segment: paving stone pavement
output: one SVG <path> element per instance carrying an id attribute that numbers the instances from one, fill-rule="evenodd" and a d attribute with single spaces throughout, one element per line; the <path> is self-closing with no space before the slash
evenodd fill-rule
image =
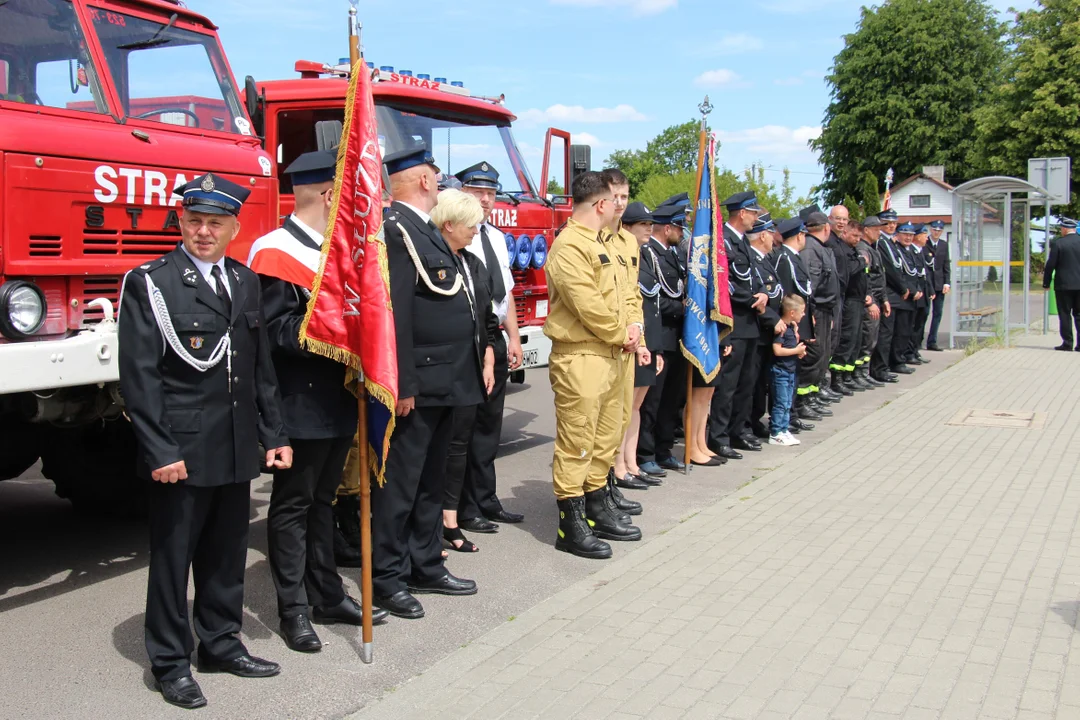
<path id="1" fill-rule="evenodd" d="M 1053 338 L 1038 336 L 1020 341 L 1036 347 L 981 351 L 670 530 L 627 557 L 598 566 L 596 573 L 474 641 L 351 717 L 364 718 L 679 718 L 842 719 L 1080 718 L 1080 637 L 1075 630 L 1080 599 L 1080 474 L 1075 436 L 1080 417 L 1080 354 L 1049 351 Z M 967 409 L 1039 413 L 1033 428 L 948 425 Z"/>

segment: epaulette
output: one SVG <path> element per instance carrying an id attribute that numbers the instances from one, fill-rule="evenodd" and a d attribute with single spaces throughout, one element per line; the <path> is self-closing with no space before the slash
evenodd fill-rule
<path id="1" fill-rule="evenodd" d="M 163 256 L 141 265 L 134 269 L 138 271 L 152 272 L 159 269 L 167 264 L 167 256 Z"/>
<path id="2" fill-rule="evenodd" d="M 397 216 L 392 214 L 393 215 L 389 215 L 386 219 L 387 221 L 394 222 L 398 220 Z"/>

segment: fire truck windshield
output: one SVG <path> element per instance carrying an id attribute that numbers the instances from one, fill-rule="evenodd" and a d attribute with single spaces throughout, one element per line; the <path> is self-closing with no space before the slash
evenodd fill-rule
<path id="1" fill-rule="evenodd" d="M 383 156 L 422 141 L 430 148 L 440 169 L 447 174 L 454 174 L 479 162 L 487 162 L 498 172 L 503 195 L 526 201 L 536 200 L 535 187 L 509 127 L 470 123 L 466 117 L 441 117 L 426 109 L 423 114 L 388 105 L 377 105 L 376 112 L 379 137 Z"/>
<path id="2" fill-rule="evenodd" d="M 88 12 L 103 49 L 107 66 L 121 103 L 120 114 L 124 117 L 205 130 L 251 135 L 251 127 L 239 101 L 236 89 L 215 36 L 175 27 L 175 17 L 152 20 L 90 7 Z"/>
<path id="3" fill-rule="evenodd" d="M 0 100 L 57 108 L 65 108 L 97 113 L 108 112 L 104 96 L 88 50 L 85 37 L 69 0 L 10 0 L 0 5 Z"/>

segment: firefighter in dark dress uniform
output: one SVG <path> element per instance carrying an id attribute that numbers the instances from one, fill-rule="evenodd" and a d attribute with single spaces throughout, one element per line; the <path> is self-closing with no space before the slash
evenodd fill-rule
<path id="1" fill-rule="evenodd" d="M 428 215 L 437 202 L 437 168 L 427 147 L 422 144 L 384 157 L 394 199 L 384 222 L 396 334 L 399 375 L 397 424 L 391 438 L 384 485 L 372 487 L 372 511 L 374 604 L 401 618 L 422 618 L 425 610 L 412 593 L 468 595 L 477 593 L 476 582 L 455 577 L 446 570 L 441 554 L 443 481 L 451 438 L 454 408 L 483 402 L 482 371 L 486 347 L 480 347 L 479 323 L 483 322 L 467 284 L 466 272 L 459 256 L 452 251 Z"/>
<path id="2" fill-rule="evenodd" d="M 299 338 L 330 214 L 336 162 L 335 153 L 322 151 L 301 154 L 285 171 L 291 179 L 297 207 L 283 227 L 254 242 L 247 264 L 261 277 L 266 325 L 281 393 L 285 426 L 294 454 L 292 467 L 275 471 L 267 522 L 268 557 L 277 595 L 281 632 L 289 649 L 300 652 L 317 652 L 323 646 L 310 622 L 362 624 L 361 605 L 346 594 L 335 564 L 333 548 L 334 518 L 333 501 L 357 426 L 357 398 L 346 386 L 346 365 L 300 348 Z M 386 610 L 375 609 L 375 622 L 386 619 Z"/>
<path id="3" fill-rule="evenodd" d="M 862 237 L 855 249 L 862 255 L 867 266 L 867 293 L 871 301 L 864 309 L 861 343 L 861 364 L 856 372 L 861 376 L 864 382 L 874 387 L 881 387 L 889 380 L 879 380 L 870 373 L 873 353 L 877 343 L 880 325 L 885 314 L 891 312 L 885 293 L 885 276 L 881 256 L 876 246 L 880 232 L 881 222 L 877 216 L 869 216 L 862 223 L 860 229 Z"/>
<path id="4" fill-rule="evenodd" d="M 776 274 L 772 253 L 773 231 L 775 224 L 768 212 L 760 214 L 746 237 L 750 240 L 751 254 L 755 277 L 768 297 L 765 308 L 758 318 L 762 341 L 758 344 L 756 361 L 756 378 L 748 424 L 742 430 L 741 435 L 751 433 L 755 438 L 768 439 L 768 429 L 762 422 L 762 418 L 768 413 L 770 405 L 769 401 L 773 355 L 772 341 L 777 335 L 777 328 L 785 327 L 781 324 L 781 307 L 785 289 Z"/>
<path id="5" fill-rule="evenodd" d="M 125 278 L 119 322 L 120 385 L 138 442 L 137 471 L 149 481 L 150 560 L 145 621 L 146 646 L 157 685 L 167 703 L 186 708 L 202 707 L 207 702 L 189 669 L 193 645 L 187 610 L 189 567 L 195 572 L 194 625 L 199 638 L 198 663 L 201 672 L 226 672 L 243 677 L 268 677 L 280 672 L 278 664 L 250 656 L 240 639 L 249 520 L 250 482 L 266 467 L 282 470 L 291 466 L 292 455 L 280 415 L 278 389 L 262 310 L 259 280 L 248 268 L 224 255 L 239 230 L 238 214 L 250 191 L 209 173 L 173 191 L 183 197 L 182 242 L 175 250 L 128 273 Z M 267 450 L 260 460 L 259 443 Z"/>
<path id="6" fill-rule="evenodd" d="M 800 338 L 809 345 L 814 342 L 813 311 L 813 286 L 809 272 L 800 253 L 806 243 L 806 227 L 801 218 L 797 217 L 780 221 L 775 227 L 782 243 L 775 251 L 775 268 L 777 276 L 786 294 L 799 296 L 806 304 L 806 310 L 798 328 Z M 789 432 L 797 433 L 814 429 L 815 425 L 807 420 L 820 420 L 823 416 L 805 403 L 810 394 L 809 383 L 799 377 L 789 424 Z"/>
<path id="7" fill-rule="evenodd" d="M 925 338 L 926 324 L 930 317 L 936 287 L 935 270 L 936 262 L 934 248 L 929 242 L 929 233 L 925 225 L 917 225 L 911 250 L 915 259 L 915 266 L 917 270 L 922 297 L 916 302 L 916 308 L 913 318 L 913 333 L 908 344 L 908 351 L 905 359 L 908 363 L 917 365 L 928 364 L 929 360 L 922 357 L 919 351 Z"/>
<path id="8" fill-rule="evenodd" d="M 914 226 L 910 223 L 903 223 L 897 229 L 896 240 L 884 239 L 878 240 L 883 249 L 882 255 L 885 262 L 887 288 L 890 292 L 889 299 L 894 316 L 892 340 L 889 352 L 889 368 L 893 373 L 912 374 L 915 370 L 904 362 L 907 349 L 913 329 L 915 304 L 921 297 L 922 290 L 918 277 L 914 256 L 910 249 L 914 234 Z"/>
<path id="9" fill-rule="evenodd" d="M 1051 240 L 1049 244 L 1049 252 L 1044 272 L 1043 285 L 1044 290 L 1048 290 L 1053 283 L 1058 310 L 1059 327 L 1062 343 L 1056 349 L 1062 351 L 1068 351 L 1073 348 L 1074 340 L 1080 341 L 1080 237 L 1077 233 L 1077 221 L 1069 218 L 1060 218 L 1061 237 Z M 1080 352 L 1080 344 L 1076 344 L 1076 350 Z M 1077 335 L 1072 332 L 1075 323 Z"/>

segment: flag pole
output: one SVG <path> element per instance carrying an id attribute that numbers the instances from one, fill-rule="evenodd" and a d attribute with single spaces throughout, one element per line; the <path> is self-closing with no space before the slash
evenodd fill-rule
<path id="1" fill-rule="evenodd" d="M 704 171 L 707 136 L 707 117 L 713 108 L 707 95 L 702 103 L 697 107 L 702 116 L 699 143 L 698 166 L 693 194 L 694 219 L 696 219 L 702 176 Z M 688 363 L 686 383 L 686 402 L 684 412 L 684 474 L 689 474 L 691 465 L 691 446 L 693 435 L 692 419 L 693 375 L 695 368 Z M 691 233 L 694 228 L 691 224 Z"/>
<path id="2" fill-rule="evenodd" d="M 361 589 L 362 633 L 361 660 L 366 664 L 373 663 L 373 608 L 371 512 L 371 491 L 367 419 L 367 400 L 364 377 L 362 373 L 358 383 L 357 397 L 358 407 L 358 455 L 360 490 L 361 567 Z M 361 56 L 356 3 L 352 2 L 349 12 L 349 45 L 350 65 L 353 72 L 364 72 L 363 68 L 359 66 Z"/>

